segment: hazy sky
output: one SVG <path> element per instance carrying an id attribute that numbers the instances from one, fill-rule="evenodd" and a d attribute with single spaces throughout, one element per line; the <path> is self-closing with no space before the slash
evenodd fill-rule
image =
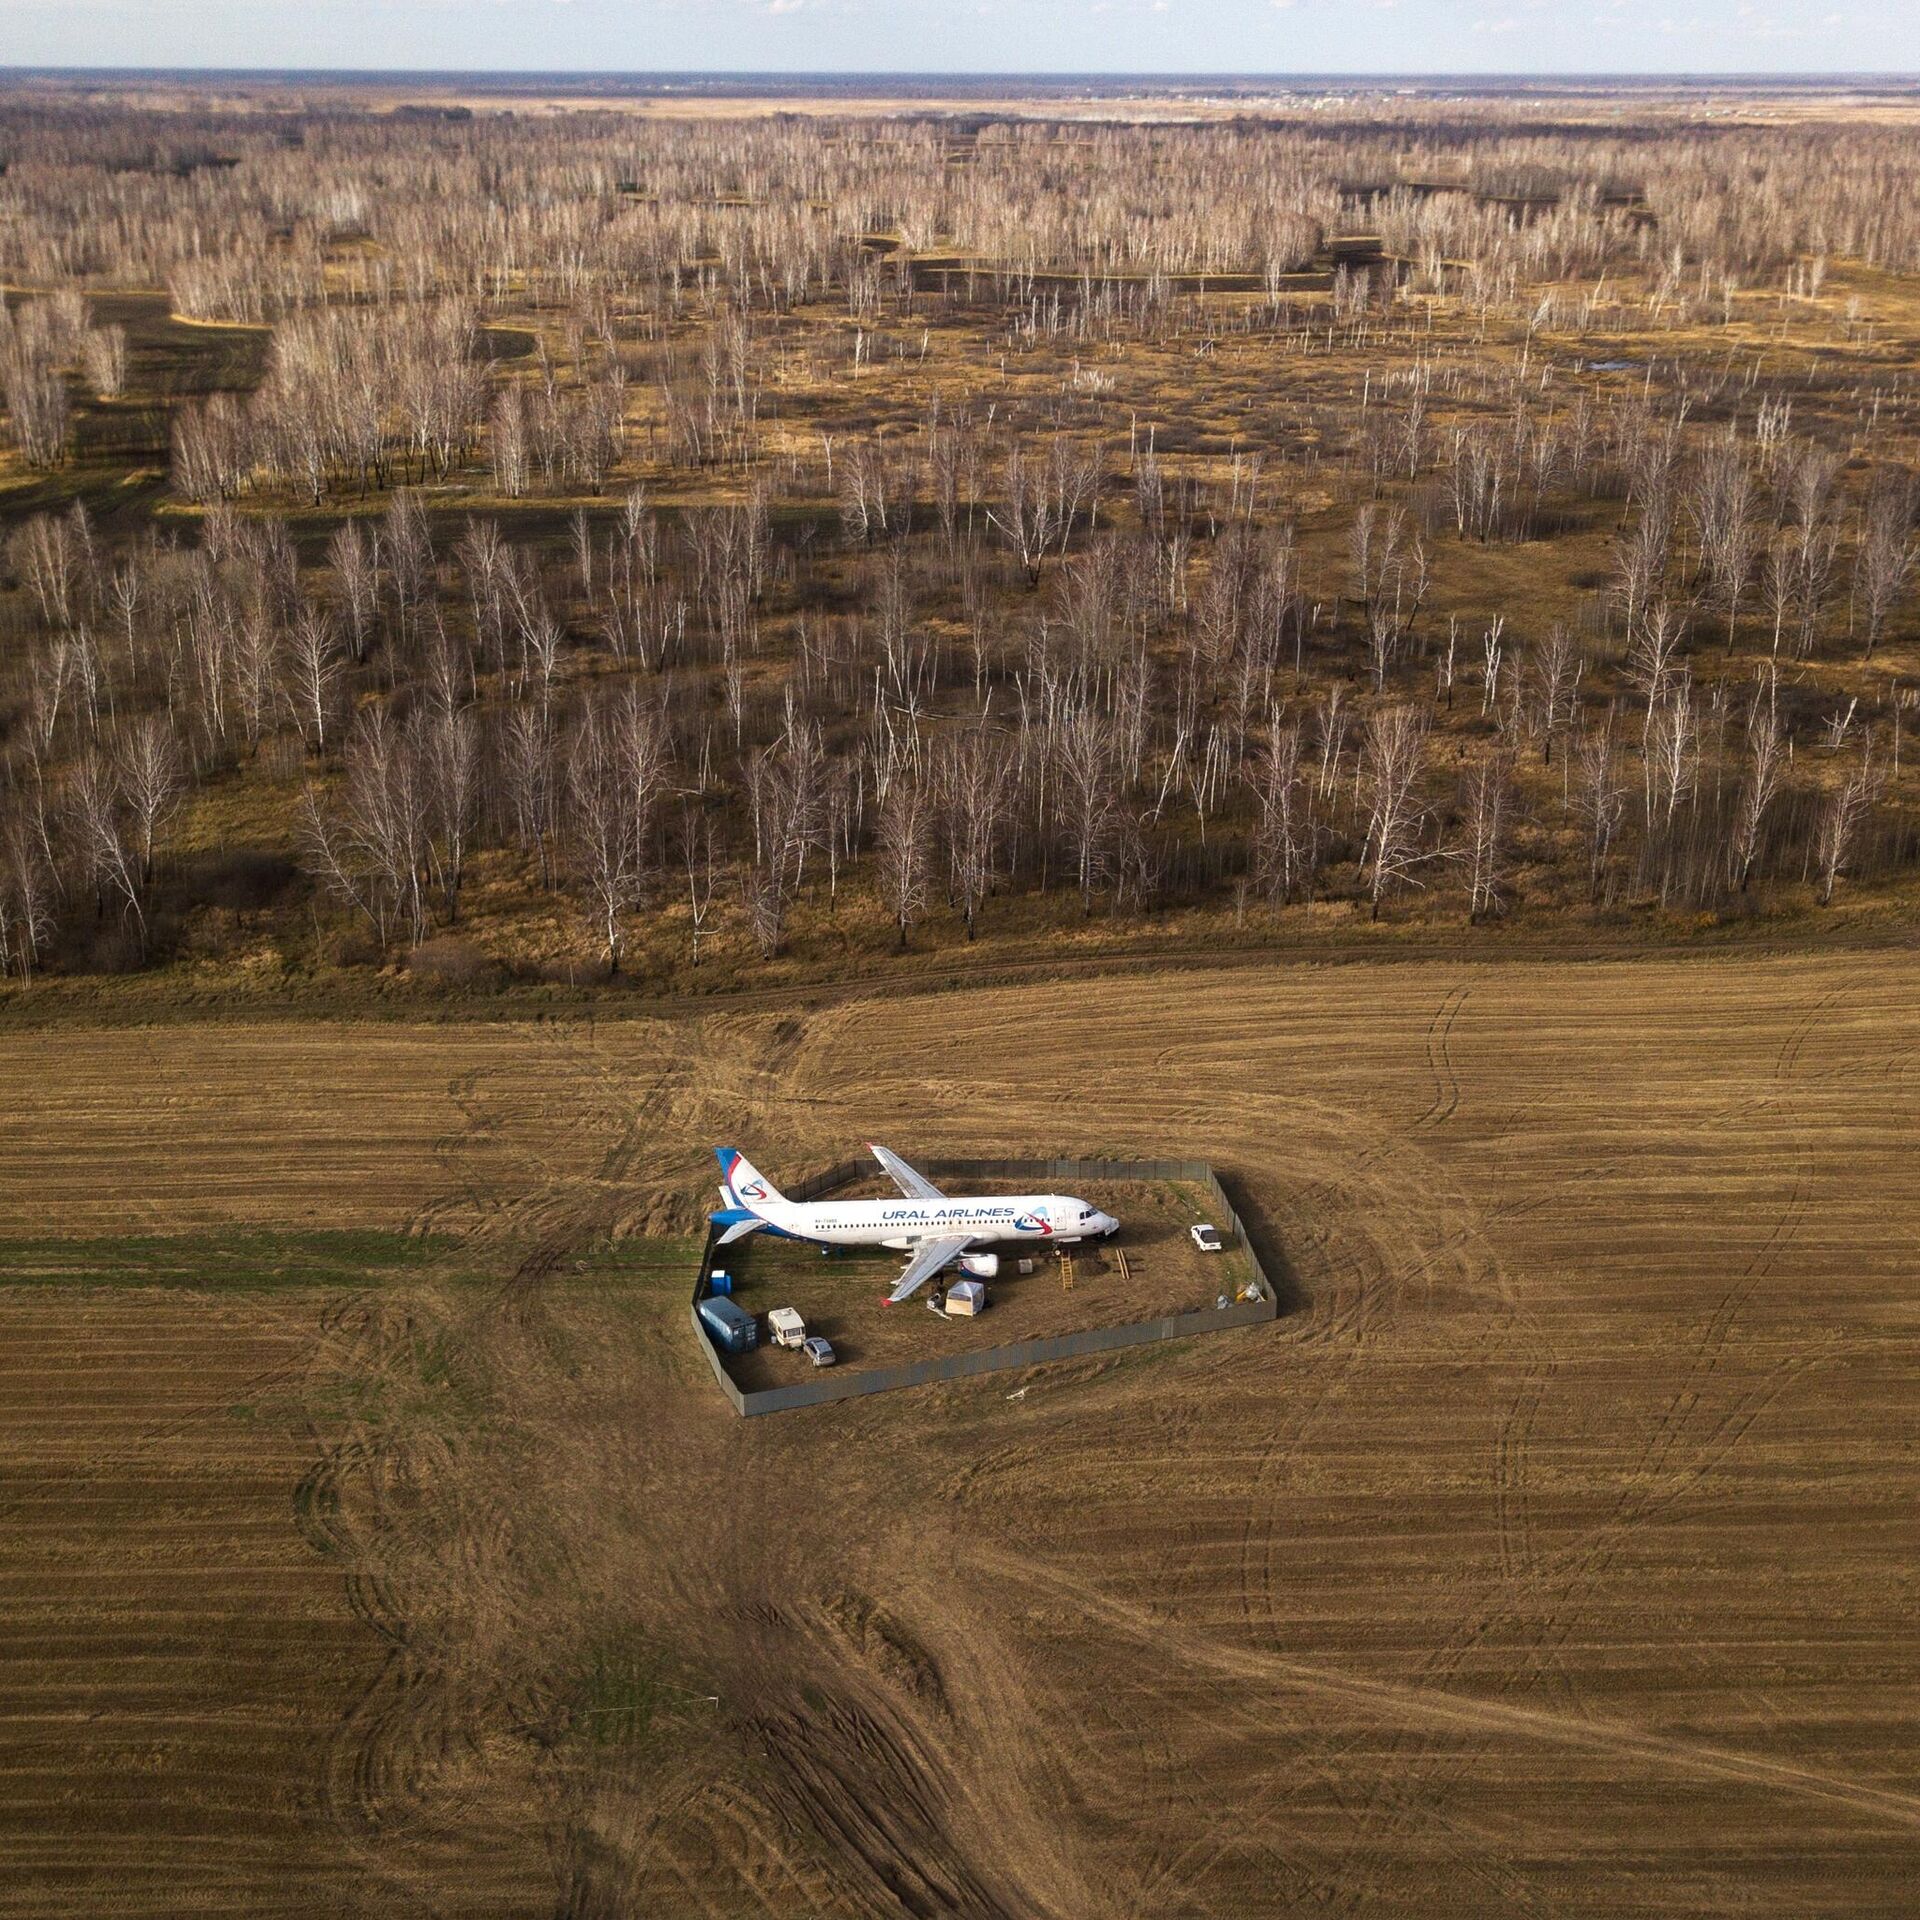
<path id="1" fill-rule="evenodd" d="M 0 63 L 24 65 L 85 65 L 600 70 L 1328 72 L 1920 72 L 1920 0 L 1415 0 L 0 0 Z"/>

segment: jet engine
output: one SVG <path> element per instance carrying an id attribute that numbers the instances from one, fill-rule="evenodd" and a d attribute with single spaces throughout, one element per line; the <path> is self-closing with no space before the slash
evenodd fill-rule
<path id="1" fill-rule="evenodd" d="M 959 1263 L 968 1275 L 978 1279 L 989 1280 L 997 1276 L 999 1265 L 999 1257 L 993 1253 L 962 1254 Z"/>

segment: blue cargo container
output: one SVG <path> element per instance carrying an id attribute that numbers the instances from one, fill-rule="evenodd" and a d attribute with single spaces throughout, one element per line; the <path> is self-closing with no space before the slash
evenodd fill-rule
<path id="1" fill-rule="evenodd" d="M 725 1353 L 738 1354 L 753 1350 L 758 1344 L 757 1321 L 726 1297 L 707 1297 L 700 1302 L 699 1314 L 716 1346 Z"/>

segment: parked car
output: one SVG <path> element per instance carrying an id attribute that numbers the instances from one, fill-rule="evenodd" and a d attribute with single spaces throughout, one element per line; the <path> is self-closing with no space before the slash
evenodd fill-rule
<path id="1" fill-rule="evenodd" d="M 834 1365 L 837 1357 L 829 1340 L 823 1336 L 813 1335 L 805 1340 L 802 1350 L 815 1367 L 824 1367 Z"/>
<path id="2" fill-rule="evenodd" d="M 1224 1241 L 1219 1229 L 1213 1224 L 1194 1224 L 1190 1230 L 1190 1235 L 1196 1247 L 1203 1253 L 1218 1253 L 1224 1250 Z"/>

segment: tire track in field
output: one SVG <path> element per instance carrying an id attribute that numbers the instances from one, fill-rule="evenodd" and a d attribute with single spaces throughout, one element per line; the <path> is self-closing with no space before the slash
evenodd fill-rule
<path id="1" fill-rule="evenodd" d="M 330 1380 L 375 1382 L 375 1395 L 407 1400 L 438 1352 L 485 1348 L 497 1327 L 539 1339 L 546 1283 L 584 1242 L 610 1231 L 635 1208 L 686 1203 L 678 1163 L 702 1158 L 716 1111 L 759 1113 L 780 1102 L 799 1061 L 803 1026 L 789 1016 L 744 1023 L 770 1029 L 731 1049 L 713 1046 L 708 1023 L 647 1028 L 641 1046 L 611 1055 L 593 1021 L 556 1023 L 537 1032 L 541 1058 L 528 1068 L 461 1072 L 447 1088 L 461 1122 L 436 1144 L 447 1185 L 418 1214 L 415 1226 L 464 1227 L 456 1263 L 470 1271 L 512 1251 L 515 1263 L 498 1287 L 450 1296 L 432 1324 L 400 1320 L 372 1295 L 344 1301 L 331 1317 L 323 1371 Z M 446 1623 L 474 1604 L 515 1606 L 520 1527 L 501 1485 L 482 1486 L 459 1469 L 465 1436 L 353 1422 L 323 1438 L 315 1429 L 316 1460 L 293 1497 L 315 1547 L 343 1559 L 347 1605 L 388 1648 L 382 1668 L 338 1727 L 323 1772 L 326 1806 L 335 1831 L 373 1868 L 397 1830 L 448 1831 L 473 1811 L 465 1779 L 491 1728 L 538 1724 L 540 1707 L 446 1636 Z M 538 1110 L 552 1123 L 557 1089 L 559 1124 L 520 1146 L 508 1172 L 498 1171 L 502 1145 Z M 408 1489 L 459 1488 L 456 1504 L 424 1516 L 411 1507 Z M 964 1879 L 942 1882 L 948 1892 L 966 1893 Z M 540 1642 L 527 1635 L 523 1666 Z"/>
<path id="2" fill-rule="evenodd" d="M 1488 1635 L 1520 1625 L 1533 1649 L 1506 1684 L 1512 1689 L 1551 1673 L 1565 1674 L 1560 1655 L 1597 1574 L 1578 1572 L 1591 1542 L 1573 1542 L 1576 1555 L 1546 1550 L 1534 1526 L 1531 1501 L 1533 1437 L 1551 1400 L 1560 1359 L 1544 1339 L 1529 1348 L 1524 1375 L 1505 1409 L 1493 1445 L 1493 1476 L 1500 1558 L 1498 1603 L 1463 1631 L 1461 1647 L 1437 1649 L 1435 1672 L 1452 1676 Z M 1716 1465 L 1773 1400 L 1805 1369 L 1794 1363 L 1741 1398 L 1716 1443 L 1701 1433 L 1697 1414 L 1683 1431 L 1687 1446 L 1658 1456 L 1659 1486 L 1649 1514 L 1658 1513 Z M 1431 1788 L 1459 1763 L 1447 1756 L 1420 1762 L 1422 1781 L 1392 1783 L 1366 1803 L 1389 1827 L 1445 1821 Z M 1300 1199 L 1321 1206 L 1358 1206 L 1357 1188 L 1399 1171 L 1390 1144 L 1376 1138 L 1339 1164 L 1353 1186 L 1344 1191 L 1341 1176 L 1320 1170 Z M 1355 1304 L 1323 1284 L 1333 1259 L 1324 1228 L 1305 1227 L 1304 1238 L 1318 1242 L 1309 1326 L 1300 1330 L 1303 1340 L 1338 1343 L 1352 1328 L 1347 1316 Z M 1423 1132 L 1449 1107 L 1448 1072 L 1455 1067 L 1449 1017 L 1459 1013 L 1457 996 L 1429 1016 L 1429 1065 L 1434 1093 L 1419 1123 Z M 1781 1050 L 1788 1070 L 1804 1075 L 1806 1054 L 1817 1019 L 1817 1008 Z M 1242 1557 L 1277 1547 L 1248 1538 L 1273 1527 L 1248 1515 L 1242 1522 Z M 1272 1435 L 1276 1474 L 1284 1476 L 1294 1425 L 1291 1406 L 1285 1430 Z M 1242 1578 L 1242 1617 L 1257 1618 L 1260 1582 L 1249 1570 Z M 1516 1328 L 1504 1321 L 1505 1332 L 1487 1322 L 1487 1345 L 1512 1351 Z M 1403 1755 L 1432 1737 L 1414 1728 L 1392 1750 Z M 1366 1745 L 1367 1765 L 1380 1774 L 1405 1771 L 1378 1764 L 1373 1744 Z M 1521 1886 L 1508 1886 L 1502 1898 L 1530 1898 Z M 1782 1219 L 1782 1238 L 1790 1241 L 1796 1222 Z M 1221 1131 L 1229 1138 L 1239 1127 L 1230 1121 Z M 1301 1233 L 1289 1237 L 1290 1251 L 1302 1243 Z M 1189 1061 L 1193 1050 L 1179 1049 L 1174 1057 Z"/>
<path id="3" fill-rule="evenodd" d="M 1362 1184 L 1364 1166 L 1348 1177 L 1330 1174 L 1314 1187 L 1313 1214 L 1303 1214 L 1292 1248 L 1294 1259 L 1312 1273 L 1308 1322 L 1292 1335 L 1311 1368 L 1286 1400 L 1278 1429 L 1267 1438 L 1253 1467 L 1240 1534 L 1238 1589 L 1242 1614 L 1250 1629 L 1269 1628 L 1277 1612 L 1277 1561 L 1284 1533 L 1276 1521 L 1288 1467 L 1353 1387 L 1382 1316 L 1400 1302 L 1411 1283 L 1428 1276 L 1436 1262 L 1459 1253 L 1467 1239 L 1444 1234 L 1426 1255 L 1396 1271 L 1387 1241 L 1406 1214 L 1405 1193 L 1421 1191 L 1419 1182 L 1380 1179 Z"/>
<path id="4" fill-rule="evenodd" d="M 1459 1109 L 1462 1089 L 1451 1051 L 1452 1030 L 1471 988 L 1452 987 L 1429 1018 L 1425 1051 L 1434 1089 L 1426 1110 L 1398 1135 L 1365 1127 L 1356 1152 L 1353 1113 L 1325 1116 L 1330 1144 L 1300 1190 L 1289 1179 L 1277 1189 L 1273 1205 L 1289 1215 L 1288 1247 L 1309 1297 L 1306 1319 L 1291 1331 L 1303 1366 L 1294 1376 L 1250 1471 L 1236 1546 L 1240 1612 L 1249 1633 L 1271 1632 L 1280 1605 L 1278 1587 L 1285 1534 L 1277 1519 L 1289 1466 L 1357 1380 L 1385 1314 L 1417 1302 L 1436 1286 L 1499 1295 L 1514 1313 L 1511 1291 L 1486 1247 L 1477 1218 L 1464 1199 L 1437 1201 L 1451 1186 L 1428 1155 L 1409 1145 L 1407 1135 L 1443 1124 Z M 1426 1815 L 1403 1800 L 1409 1790 L 1403 1769 L 1390 1765 L 1374 1771 L 1372 1804 L 1379 1817 L 1412 1822 Z M 1218 1098 L 1193 1119 L 1215 1140 L 1235 1138 L 1238 1108 L 1258 1105 L 1242 1096 L 1224 1111 Z M 1515 1454 L 1507 1481 L 1516 1517 L 1524 1497 L 1524 1459 Z M 1330 1781 L 1345 1744 L 1323 1734 L 1323 1766 Z M 1317 1904 L 1340 1904 L 1342 1885 L 1324 1885 L 1315 1896 Z M 1355 1863 L 1345 1859 L 1334 1879 L 1352 1889 Z M 1288 1863 L 1311 1882 L 1313 1875 L 1299 1862 Z M 1397 1795 L 1390 1815 L 1378 1802 Z M 1250 1124 L 1248 1142 L 1265 1139 Z"/>
<path id="5" fill-rule="evenodd" d="M 1765 1242 L 1714 1306 L 1682 1380 L 1622 1482 L 1611 1511 L 1600 1524 L 1542 1560 L 1509 1554 L 1503 1534 L 1502 1565 L 1507 1604 L 1482 1617 L 1469 1632 L 1461 1651 L 1518 1622 L 1523 1609 L 1538 1621 L 1526 1662 L 1512 1677 L 1512 1684 L 1535 1679 L 1543 1668 L 1559 1671 L 1556 1657 L 1583 1615 L 1592 1592 L 1634 1530 L 1666 1510 L 1717 1468 L 1788 1384 L 1819 1363 L 1821 1356 L 1793 1356 L 1748 1388 L 1703 1429 L 1692 1430 L 1739 1315 L 1800 1228 L 1807 1211 L 1812 1157 L 1803 1141 L 1794 1185 Z M 1837 996 L 1831 993 L 1805 1011 L 1783 1043 L 1775 1063 L 1775 1079 L 1793 1075 L 1816 1020 Z M 1544 1613 L 1521 1607 L 1524 1589 L 1545 1597 Z M 1514 1568 L 1527 1568 L 1524 1586 L 1515 1586 Z M 1496 1463 L 1497 1482 L 1505 1479 L 1504 1461 Z M 1503 1426 L 1499 1454 L 1507 1448 L 1507 1426 Z M 1529 1423 L 1537 1414 L 1537 1402 L 1523 1416 Z"/>
<path id="6" fill-rule="evenodd" d="M 1558 1674 L 1570 1699 L 1572 1683 L 1557 1659 L 1552 1618 L 1537 1602 L 1545 1572 L 1534 1531 L 1530 1483 L 1532 1436 L 1560 1361 L 1489 1247 L 1471 1209 L 1464 1224 L 1452 1229 L 1402 1277 L 1420 1277 L 1448 1256 L 1496 1293 L 1505 1311 L 1484 1325 L 1479 1344 L 1489 1357 L 1508 1354 L 1519 1337 L 1527 1350 L 1526 1371 L 1497 1431 L 1492 1472 L 1501 1605 L 1465 1625 L 1419 1664 L 1423 1682 L 1439 1685 L 1451 1679 L 1472 1650 L 1497 1628 L 1519 1627 L 1528 1633 L 1534 1654 L 1508 1684 L 1537 1678 L 1542 1663 Z M 1412 1727 L 1390 1734 L 1386 1752 L 1369 1769 L 1369 1788 L 1353 1815 L 1356 1834 L 1365 1834 L 1343 1858 L 1331 1907 L 1347 1912 L 1379 1889 L 1361 1861 L 1379 1855 L 1378 1837 L 1452 1825 L 1439 1808 L 1443 1789 L 1478 1756 L 1474 1752 L 1456 1753 L 1437 1763 L 1420 1755 L 1427 1736 Z M 1452 1052 L 1453 1029 L 1472 989 L 1464 982 L 1445 993 L 1426 1025 L 1425 1052 L 1434 1091 L 1427 1107 L 1407 1128 L 1409 1135 L 1445 1125 L 1459 1110 L 1463 1090 Z M 1502 1900 L 1532 1912 L 1538 1897 L 1523 1879 L 1504 1868 L 1484 1881 Z M 1544 1195 L 1506 1210 L 1510 1214 L 1534 1211 L 1547 1203 Z M 1351 1754 L 1360 1743 L 1350 1738 L 1331 1749 L 1335 1760 Z M 1431 1193 L 1439 1184 L 1437 1170 L 1427 1169 L 1418 1184 Z M 1368 1168 L 1390 1149 L 1382 1142 L 1360 1165 Z M 1270 1568 L 1276 1528 L 1265 1527 Z M 1243 1611 L 1253 1625 L 1243 1581 Z M 1273 1617 L 1270 1578 L 1267 1613 Z"/>
<path id="7" fill-rule="evenodd" d="M 1447 990 L 1429 1022 L 1425 1035 L 1426 1063 L 1433 1082 L 1433 1096 L 1427 1108 L 1410 1124 L 1409 1132 L 1444 1125 L 1458 1111 L 1461 1095 L 1460 1081 L 1451 1056 L 1451 1038 L 1455 1022 L 1471 994 L 1471 984 L 1464 983 Z"/>
<path id="8" fill-rule="evenodd" d="M 407 1844 L 458 1830 L 478 1813 L 473 1768 L 490 1728 L 524 1726 L 539 1719 L 521 1672 L 489 1667 L 478 1647 L 465 1645 L 456 1624 L 476 1605 L 513 1607 L 510 1573 L 519 1551 L 518 1528 L 504 1500 L 472 1485 L 462 1469 L 472 1450 L 463 1426 L 413 1414 L 448 1383 L 490 1325 L 523 1324 L 535 1252 L 503 1285 L 472 1298 L 453 1294 L 436 1313 L 422 1295 L 388 1298 L 369 1292 L 345 1296 L 329 1308 L 308 1383 L 310 1405 L 346 1407 L 324 1430 L 309 1417 L 315 1460 L 293 1494 L 296 1521 L 317 1550 L 340 1562 L 345 1605 L 384 1646 L 383 1663 L 335 1727 L 319 1767 L 321 1809 L 338 1842 L 398 1900 L 430 1898 L 405 1866 Z M 520 1667 L 537 1658 L 538 1636 L 525 1636 Z"/>
<path id="9" fill-rule="evenodd" d="M 1117 1891 L 1116 1911 L 1128 1920 L 1158 1920 L 1162 1914 L 1181 1910 L 1180 1895 L 1215 1874 L 1232 1855 L 1257 1861 L 1262 1890 L 1283 1893 L 1292 1910 L 1329 1907 L 1340 1895 L 1336 1879 L 1279 1850 L 1279 1837 L 1296 1813 L 1292 1804 L 1260 1799 L 1224 1806 L 1197 1786 L 1189 1786 L 1174 1811 L 1177 1837 L 1159 1840 L 1151 1857 Z M 1246 1717 L 1236 1692 L 1219 1685 L 1210 1690 L 1208 1724 L 1211 1737 Z M 1173 1782 L 1189 1777 L 1168 1732 L 1160 1737 L 1160 1775 Z M 1331 1795 L 1338 1791 L 1326 1768 L 1309 1762 L 1307 1766 L 1316 1784 Z"/>
<path id="10" fill-rule="evenodd" d="M 1243 1682 L 1310 1697 L 1336 1700 L 1396 1724 L 1448 1732 L 1486 1733 L 1544 1747 L 1586 1752 L 1684 1777 L 1714 1779 L 1773 1792 L 1785 1798 L 1839 1807 L 1864 1821 L 1920 1833 L 1920 1796 L 1680 1736 L 1659 1734 L 1616 1720 L 1564 1714 L 1394 1681 L 1367 1678 L 1273 1652 L 1220 1643 L 1033 1559 L 976 1543 L 968 1555 L 983 1573 L 1007 1585 L 1051 1592 L 1140 1646 L 1179 1664 L 1210 1669 Z"/>
<path id="11" fill-rule="evenodd" d="M 1436 1284 L 1442 1271 L 1453 1282 L 1449 1292 L 1488 1297 L 1498 1317 L 1484 1323 L 1480 1346 L 1501 1352 L 1516 1325 L 1534 1327 L 1536 1352 L 1520 1399 L 1503 1426 L 1496 1474 L 1498 1527 L 1508 1583 L 1516 1592 L 1531 1571 L 1532 1531 L 1528 1482 L 1530 1433 L 1556 1365 L 1487 1242 L 1478 1213 L 1462 1195 L 1448 1195 L 1440 1170 L 1419 1154 L 1409 1169 L 1389 1180 L 1350 1184 L 1343 1216 L 1378 1224 L 1379 1242 L 1366 1232 L 1378 1271 L 1358 1288 L 1357 1323 L 1336 1310 L 1332 1328 L 1345 1364 L 1327 1390 L 1315 1395 L 1302 1418 L 1289 1422 L 1255 1472 L 1256 1489 L 1242 1532 L 1241 1610 L 1249 1633 L 1271 1633 L 1280 1614 L 1276 1563 L 1285 1534 L 1277 1522 L 1277 1476 L 1358 1375 L 1376 1316 L 1418 1299 L 1416 1283 Z M 1382 1838 L 1434 1828 L 1457 1831 L 1438 1803 L 1445 1786 L 1474 1756 L 1458 1753 L 1438 1767 L 1420 1752 L 1430 1737 L 1419 1728 L 1396 1728 L 1380 1752 L 1378 1740 L 1322 1735 L 1320 1769 L 1336 1802 L 1347 1809 L 1355 1839 L 1338 1854 L 1315 1905 L 1346 1913 L 1378 1893 Z M 1460 1869 L 1510 1906 L 1533 1912 L 1537 1898 L 1521 1876 L 1464 1850 Z M 1357 1801 L 1342 1791 L 1342 1766 L 1363 1744 L 1368 1751 L 1367 1788 Z M 1451 1678 L 1477 1634 L 1427 1656 Z M 1396 1247 L 1428 1235 L 1433 1243 L 1395 1266 L 1385 1243 L 1389 1236 Z M 1450 1115 L 1459 1105 L 1456 1081 L 1444 1084 L 1429 1114 Z M 1458 998 L 1436 1017 L 1441 1032 L 1461 1004 Z M 1406 1153 L 1394 1145 L 1369 1156 L 1368 1164 Z M 1533 1200 L 1512 1211 L 1531 1211 L 1545 1200 Z M 1410 1217 L 1406 1195 L 1420 1196 Z"/>
<path id="12" fill-rule="evenodd" d="M 1739 1315 L 1797 1233 L 1807 1214 L 1810 1153 L 1803 1145 L 1794 1184 L 1763 1245 L 1750 1260 L 1737 1281 L 1719 1297 L 1695 1348 L 1685 1376 L 1647 1439 L 1616 1500 L 1613 1517 L 1621 1526 L 1636 1524 L 1648 1489 L 1659 1486 L 1666 1478 L 1675 1449 L 1683 1445 L 1709 1385 L 1719 1366 Z M 1715 1422 L 1696 1444 L 1709 1446 L 1734 1416 L 1728 1413 Z"/>
<path id="13" fill-rule="evenodd" d="M 1739 1317 L 1805 1223 L 1811 1202 L 1813 1167 L 1808 1118 L 1802 1113 L 1796 1123 L 1800 1136 L 1793 1183 L 1766 1237 L 1737 1278 L 1718 1298 L 1694 1348 L 1686 1373 L 1624 1479 L 1609 1520 L 1598 1536 L 1610 1557 L 1622 1535 L 1668 1504 L 1707 1471 L 1672 1467 L 1676 1450 L 1691 1446 L 1697 1457 L 1712 1449 L 1715 1462 L 1727 1452 L 1727 1435 L 1742 1436 L 1752 1421 L 1746 1410 L 1761 1394 L 1770 1402 L 1779 1388 L 1760 1382 L 1691 1439 L 1689 1434 Z M 1752 1105 L 1791 1100 L 1803 1051 L 1820 1017 L 1840 999 L 1837 987 L 1805 1007 L 1780 1047 L 1773 1068 L 1774 1091 Z"/>
<path id="14" fill-rule="evenodd" d="M 657 1205 L 668 1190 L 678 1197 L 680 1183 L 670 1180 L 674 1162 L 687 1149 L 686 1128 L 700 1088 L 725 1068 L 703 1057 L 702 1031 L 693 1025 L 656 1023 L 637 1029 L 646 1044 L 628 1062 L 610 1060 L 594 1020 L 544 1024 L 529 1034 L 538 1051 L 534 1061 L 459 1072 L 446 1085 L 460 1122 L 433 1142 L 446 1184 L 415 1213 L 410 1230 L 456 1232 L 488 1244 L 517 1240 L 548 1244 L 607 1230 L 633 1205 Z M 643 1173 L 639 1164 L 650 1149 L 660 1164 Z M 627 1039 L 637 1031 L 624 1025 L 614 1030 Z M 516 1157 L 504 1166 L 510 1142 Z"/>
<path id="15" fill-rule="evenodd" d="M 1493 1471 L 1500 1602 L 1457 1628 L 1443 1644 L 1427 1651 L 1414 1668 L 1421 1687 L 1442 1690 L 1452 1682 L 1469 1655 L 1496 1631 L 1512 1630 L 1525 1650 L 1521 1666 L 1504 1669 L 1497 1682 L 1500 1695 L 1540 1678 L 1542 1666 L 1558 1674 L 1570 1704 L 1574 1689 L 1556 1658 L 1551 1616 L 1538 1603 L 1543 1570 L 1534 1535 L 1530 1486 L 1532 1433 L 1559 1360 L 1512 1289 L 1502 1285 L 1508 1303 L 1503 1336 L 1490 1329 L 1490 1342 L 1505 1351 L 1519 1338 L 1528 1348 L 1527 1370 L 1499 1425 Z M 1334 1757 L 1345 1762 L 1364 1750 L 1368 1757 L 1365 1792 L 1349 1805 L 1355 1839 L 1342 1856 L 1332 1910 L 1346 1914 L 1387 1895 L 1385 1877 L 1393 1843 L 1435 1829 L 1459 1839 L 1460 1827 L 1443 1811 L 1450 1788 L 1485 1758 L 1492 1740 L 1435 1754 L 1432 1729 L 1410 1724 L 1391 1729 L 1381 1749 L 1377 1736 L 1351 1734 L 1335 1746 Z M 1540 1911 L 1539 1895 L 1520 1874 L 1462 1847 L 1452 1861 L 1456 1870 L 1467 1870 L 1503 1902 L 1526 1912 Z"/>

